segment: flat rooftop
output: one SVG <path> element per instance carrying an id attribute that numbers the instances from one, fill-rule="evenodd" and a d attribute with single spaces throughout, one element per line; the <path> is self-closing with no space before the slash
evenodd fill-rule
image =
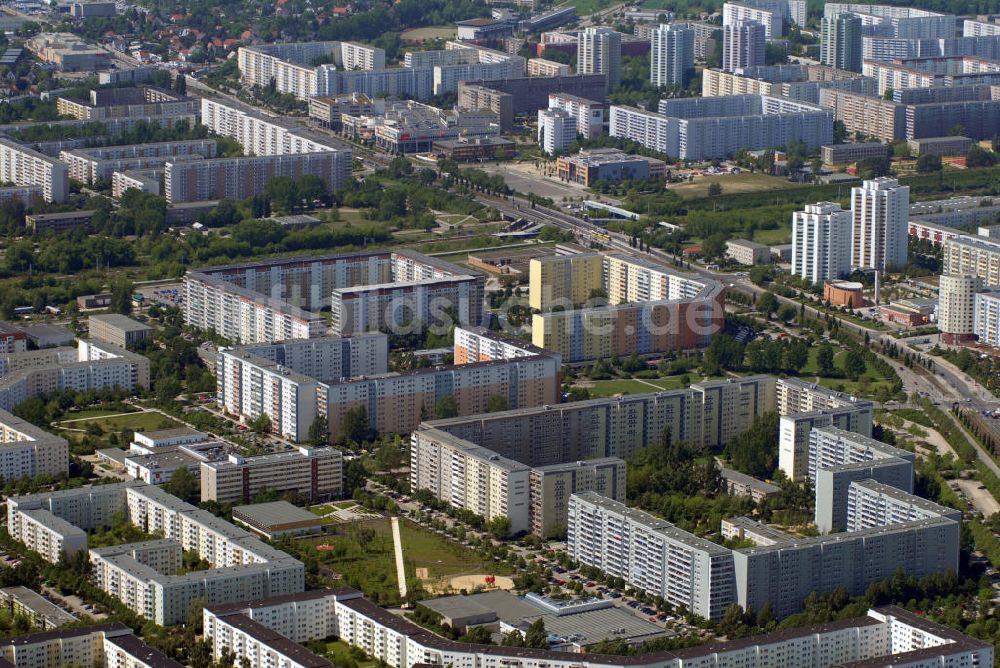
<path id="1" fill-rule="evenodd" d="M 285 501 L 270 502 L 238 506 L 233 508 L 233 518 L 246 522 L 256 527 L 267 528 L 294 523 L 312 522 L 321 523 L 321 519 L 315 514 Z"/>

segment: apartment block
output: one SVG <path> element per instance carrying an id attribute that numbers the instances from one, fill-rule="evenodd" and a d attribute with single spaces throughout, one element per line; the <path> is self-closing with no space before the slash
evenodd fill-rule
<path id="1" fill-rule="evenodd" d="M 53 435 L 6 411 L 0 409 L 0 477 L 6 481 L 13 481 L 23 478 L 31 478 L 42 475 L 53 476 L 69 473 L 68 442 L 60 437 Z"/>
<path id="2" fill-rule="evenodd" d="M 980 344 L 995 347 L 1000 346 L 1000 291 L 994 289 L 978 292 L 974 296 L 974 303 L 971 335 L 974 335 Z M 952 326 L 949 330 L 941 329 L 954 340 L 957 338 L 950 329 L 956 329 Z"/>
<path id="3" fill-rule="evenodd" d="M 88 332 L 91 338 L 118 346 L 122 348 L 129 348 L 152 338 L 153 328 L 145 324 L 119 314 L 104 314 L 88 316 Z"/>
<path id="4" fill-rule="evenodd" d="M 842 209 L 838 203 L 821 202 L 805 206 L 805 210 L 794 212 L 792 223 L 792 274 L 815 284 L 840 278 L 851 271 L 851 236 L 852 216 L 851 211 Z"/>
<path id="5" fill-rule="evenodd" d="M 138 118 L 155 116 L 168 117 L 181 117 L 198 113 L 199 99 L 176 94 L 167 90 L 145 86 L 138 87 L 120 87 L 93 89 L 89 91 L 89 97 L 83 100 L 60 97 L 56 98 L 56 109 L 59 115 L 88 121 L 109 118 Z"/>
<path id="6" fill-rule="evenodd" d="M 723 26 L 722 70 L 729 72 L 764 65 L 768 26 L 754 20 L 740 20 Z"/>
<path id="7" fill-rule="evenodd" d="M 841 121 L 850 134 L 860 134 L 865 137 L 873 137 L 884 143 L 891 143 L 905 136 L 905 110 L 893 101 L 845 90 L 825 89 L 820 92 L 820 105 L 833 111 L 835 121 Z"/>
<path id="8" fill-rule="evenodd" d="M 909 187 L 900 185 L 896 179 L 885 177 L 864 181 L 863 186 L 852 188 L 852 243 L 851 264 L 852 268 L 870 268 L 881 271 L 903 267 L 907 262 L 908 245 Z"/>
<path id="9" fill-rule="evenodd" d="M 543 354 L 550 354 L 526 341 L 501 334 L 482 327 L 466 326 L 454 328 L 454 364 L 459 365 L 470 363 L 506 360 Z"/>
<path id="10" fill-rule="evenodd" d="M 17 186 L 40 186 L 45 201 L 60 203 L 65 201 L 69 193 L 68 172 L 67 165 L 55 159 L 40 153 L 10 139 L 0 138 L 0 181 L 13 183 Z"/>
<path id="11" fill-rule="evenodd" d="M 130 628 L 118 622 L 114 622 L 70 629 L 62 629 L 6 638 L 0 644 L 0 664 L 7 668 L 62 668 L 66 666 L 94 666 L 102 668 L 183 668 L 182 664 L 171 659 L 133 635 Z"/>
<path id="12" fill-rule="evenodd" d="M 68 165 L 69 177 L 89 184 L 102 180 L 111 179 L 115 172 L 137 169 L 148 169 L 163 166 L 166 162 L 190 159 L 213 158 L 216 154 L 216 143 L 211 140 L 193 140 L 189 141 L 164 142 L 134 145 L 87 148 L 79 148 L 60 152 L 59 159 Z"/>
<path id="13" fill-rule="evenodd" d="M 707 619 L 720 619 L 729 605 L 735 601 L 735 581 L 731 551 L 717 544 L 684 531 L 669 523 L 591 492 L 573 494 L 569 501 L 567 546 L 570 557 L 579 563 L 598 568 L 609 575 L 624 578 L 632 586 L 654 596 L 661 596 L 673 605 L 687 609 Z"/>
<path id="14" fill-rule="evenodd" d="M 724 287 L 713 281 L 678 272 L 657 264 L 616 254 L 593 257 L 586 254 L 581 256 L 555 257 L 532 261 L 529 270 L 529 304 L 545 312 L 533 314 L 532 341 L 536 346 L 556 352 L 569 362 L 627 355 L 635 352 L 642 354 L 705 346 L 721 325 L 721 300 Z M 607 295 L 608 306 L 589 306 L 585 303 L 600 289 Z M 559 303 L 570 304 L 578 307 L 561 311 L 546 310 Z M 602 263 L 601 273 L 597 274 L 598 260 Z"/>
<path id="15" fill-rule="evenodd" d="M 818 106 L 783 98 L 761 95 L 739 95 L 705 98 L 692 98 L 661 100 L 657 113 L 619 105 L 612 105 L 610 113 L 610 134 L 637 142 L 676 159 L 707 159 L 728 157 L 740 149 L 755 150 L 785 145 L 791 141 L 798 141 L 815 148 L 831 142 L 834 116 L 831 111 Z"/>
<path id="16" fill-rule="evenodd" d="M 340 189 L 350 174 L 352 159 L 350 152 L 331 150 L 325 152 L 177 161 L 168 161 L 165 165 L 163 193 L 169 204 L 185 202 L 227 199 L 241 200 L 263 192 L 271 179 L 278 177 L 288 177 L 296 181 L 305 176 L 315 176 L 322 180 L 330 192 Z"/>
<path id="17" fill-rule="evenodd" d="M 598 137 L 602 134 L 607 104 L 565 93 L 555 93 L 549 95 L 548 109 L 560 109 L 568 113 L 576 122 L 576 129 L 575 133 L 589 139 Z"/>
<path id="18" fill-rule="evenodd" d="M 539 109 L 547 108 L 549 95 L 553 93 L 568 93 L 587 99 L 602 101 L 606 98 L 606 74 L 580 74 L 552 77 L 514 77 L 491 81 L 481 80 L 467 80 L 458 84 L 458 97 L 462 99 L 462 91 L 467 87 L 479 87 L 510 95 L 512 100 L 512 111 L 513 115 L 526 114 L 536 114 Z"/>
<path id="19" fill-rule="evenodd" d="M 526 64 L 528 77 L 542 77 L 565 76 L 570 75 L 570 65 L 540 58 L 530 58 Z"/>
<path id="20" fill-rule="evenodd" d="M 513 97 L 509 94 L 494 90 L 484 86 L 476 86 L 459 84 L 457 105 L 462 109 L 471 110 L 483 110 L 490 111 L 497 115 L 501 129 L 508 132 L 513 128 L 514 104 Z"/>
<path id="21" fill-rule="evenodd" d="M 291 492 L 311 501 L 321 501 L 340 497 L 343 492 L 343 466 L 340 451 L 327 447 L 314 448 L 301 446 L 295 451 L 249 457 L 233 455 L 222 461 L 205 462 L 201 463 L 201 500 L 215 500 L 220 503 L 248 502 L 260 491 Z"/>
<path id="22" fill-rule="evenodd" d="M 971 339 L 975 334 L 979 334 L 979 340 L 986 342 L 997 339 L 990 335 L 993 306 L 990 296 L 979 297 L 982 284 L 981 278 L 974 274 L 942 274 L 939 280 L 939 297 L 937 315 L 939 329 L 945 342 L 954 343 Z"/>
<path id="23" fill-rule="evenodd" d="M 996 240 L 978 236 L 962 235 L 945 241 L 944 246 L 942 269 L 942 274 L 972 274 L 978 276 L 981 280 L 983 285 L 1000 285 L 1000 243 Z"/>
<path id="24" fill-rule="evenodd" d="M 529 307 L 541 311 L 548 311 L 557 305 L 562 307 L 579 305 L 587 302 L 593 292 L 603 288 L 604 257 L 598 253 L 584 253 L 572 255 L 532 258 L 529 263 Z"/>
<path id="25" fill-rule="evenodd" d="M 684 24 L 665 24 L 651 30 L 651 82 L 654 87 L 686 87 L 694 70 L 695 30 Z"/>
<path id="26" fill-rule="evenodd" d="M 219 349 L 216 363 L 217 400 L 220 407 L 226 412 L 248 420 L 267 414 L 273 432 L 295 441 L 304 441 L 317 414 L 317 393 L 321 384 L 355 376 L 383 374 L 388 371 L 388 345 L 386 334 L 374 333 L 346 338 L 295 339 L 271 344 Z"/>
<path id="27" fill-rule="evenodd" d="M 764 26 L 764 35 L 766 39 L 774 39 L 783 36 L 784 32 L 783 22 L 785 17 L 783 12 L 776 7 L 755 6 L 759 3 L 725 2 L 723 6 L 723 26 L 733 26 L 741 22 L 754 22 Z"/>
<path id="28" fill-rule="evenodd" d="M 542 354 L 485 362 L 474 362 L 453 366 L 441 366 L 415 370 L 407 373 L 345 379 L 320 386 L 318 412 L 326 418 L 331 436 L 339 436 L 346 413 L 359 406 L 365 406 L 370 429 L 382 434 L 411 432 L 444 396 L 454 398 L 459 415 L 469 415 L 487 412 L 491 398 L 502 397 L 511 408 L 525 408 L 558 403 L 561 358 L 546 352 Z"/>
<path id="29" fill-rule="evenodd" d="M 577 66 L 576 71 L 581 74 L 604 74 L 607 79 L 607 90 L 611 91 L 619 86 L 621 78 L 621 55 L 622 35 L 611 28 L 603 26 L 585 28 L 579 35 L 577 53 Z"/>
<path id="30" fill-rule="evenodd" d="M 850 513 L 848 500 L 850 487 L 857 481 L 872 480 L 888 485 L 909 495 L 912 491 L 914 454 L 891 447 L 859 434 L 847 432 L 833 427 L 816 427 L 810 435 L 810 461 L 813 481 L 816 491 L 815 520 L 817 528 L 823 533 L 848 530 L 853 531 L 863 527 L 850 527 L 848 520 Z"/>
<path id="31" fill-rule="evenodd" d="M 106 388 L 129 390 L 149 387 L 149 360 L 142 356 L 103 342 L 80 340 L 77 348 L 61 347 L 0 356 L 0 410 L 11 410 L 18 404 L 30 398 L 68 389 L 82 392 Z"/>
<path id="32" fill-rule="evenodd" d="M 428 313 L 431 306 L 444 310 L 454 308 L 462 323 L 478 323 L 481 318 L 482 302 L 482 276 L 472 277 L 453 265 L 406 250 L 398 251 L 290 258 L 190 271 L 185 276 L 185 320 L 192 326 L 216 331 L 227 339 L 242 343 L 270 342 L 294 338 L 314 338 L 325 335 L 326 319 L 314 312 L 328 305 L 334 310 L 335 333 L 349 334 L 354 321 L 361 323 L 359 333 L 378 329 L 384 325 L 412 323 L 411 316 Z M 378 310 L 394 306 L 416 306 L 422 311 L 395 313 Z M 382 297 L 380 288 L 400 287 L 395 301 Z M 447 302 L 448 290 L 464 299 L 458 302 Z M 429 295 L 437 300 L 432 305 L 425 301 Z M 444 292 L 435 292 L 436 280 Z"/>
<path id="33" fill-rule="evenodd" d="M 242 81 L 254 85 L 265 87 L 274 82 L 277 91 L 291 94 L 301 99 L 326 93 L 321 90 L 328 67 L 312 65 L 317 58 L 328 58 L 333 66 L 345 70 L 379 70 L 385 68 L 385 51 L 381 48 L 348 42 L 327 41 L 323 42 L 312 42 L 278 43 L 239 48 L 237 55 Z"/>
<path id="34" fill-rule="evenodd" d="M 356 589 L 338 588 L 232 605 L 208 606 L 204 612 L 204 630 L 216 661 L 230 648 L 249 668 L 266 668 L 277 665 L 299 668 L 327 668 L 330 664 L 298 644 L 334 636 L 384 662 L 392 668 L 412 668 L 429 660 L 440 661 L 440 665 L 469 666 L 516 662 L 524 668 L 680 668 L 687 666 L 753 665 L 762 668 L 779 668 L 788 664 L 789 659 L 820 668 L 851 664 L 878 666 L 891 662 L 911 666 L 988 666 L 993 659 L 993 646 L 894 606 L 869 609 L 867 615 L 820 625 L 783 630 L 738 641 L 710 643 L 687 649 L 659 651 L 628 658 L 590 653 L 577 653 L 460 643 L 443 638 L 366 600 Z"/>
<path id="35" fill-rule="evenodd" d="M 782 64 L 767 66 L 744 67 L 732 72 L 719 69 L 707 68 L 703 70 L 702 95 L 706 97 L 741 95 L 759 95 L 780 96 L 811 104 L 820 104 L 820 90 L 827 89 L 843 90 L 868 95 L 876 95 L 876 84 L 874 80 L 856 73 L 823 65 Z"/>

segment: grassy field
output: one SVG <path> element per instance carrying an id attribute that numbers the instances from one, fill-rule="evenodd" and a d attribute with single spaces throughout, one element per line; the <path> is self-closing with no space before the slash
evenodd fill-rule
<path id="1" fill-rule="evenodd" d="M 767 245 L 779 245 L 791 242 L 791 227 L 790 222 L 775 229 L 767 230 L 760 229 L 755 231 L 752 241 Z"/>
<path id="2" fill-rule="evenodd" d="M 721 186 L 724 194 L 737 194 L 791 189 L 800 187 L 784 178 L 755 173 L 742 173 L 734 175 L 702 176 L 691 182 L 678 185 L 671 185 L 668 189 L 685 199 L 694 199 L 707 197 L 709 187 L 716 182 Z"/>
<path id="3" fill-rule="evenodd" d="M 401 35 L 401 40 L 417 42 L 425 40 L 442 39 L 454 39 L 457 33 L 455 26 L 429 26 L 404 31 Z"/>
<path id="4" fill-rule="evenodd" d="M 337 583 L 358 588 L 381 605 L 395 605 L 400 603 L 393 551 L 393 544 L 389 519 L 372 521 L 338 525 L 334 534 L 299 542 L 300 549 L 322 544 L 334 545 L 334 550 L 318 552 L 321 565 L 343 576 Z M 408 581 L 415 582 L 416 568 L 427 568 L 429 579 L 448 578 L 458 575 L 483 573 L 501 575 L 510 572 L 505 566 L 485 561 L 477 552 L 404 520 L 400 524 L 405 566 Z"/>
<path id="5" fill-rule="evenodd" d="M 129 414 L 123 414 L 111 412 L 92 411 L 93 416 L 76 417 L 54 423 L 53 426 L 60 429 L 60 434 L 79 447 L 84 438 L 90 438 L 95 449 L 117 446 L 127 445 L 127 441 L 122 438 L 123 432 L 147 431 L 180 427 L 182 424 L 157 412 L 136 412 Z M 89 454 L 90 448 L 85 446 L 84 450 L 74 450 L 75 454 Z M 95 425 L 99 430 L 94 430 Z"/>
<path id="6" fill-rule="evenodd" d="M 180 427 L 180 423 L 168 417 L 156 412 L 145 412 L 128 415 L 122 415 L 111 417 L 96 418 L 83 423 L 76 423 L 77 428 L 80 424 L 97 424 L 105 433 L 115 431 L 147 431 Z"/>

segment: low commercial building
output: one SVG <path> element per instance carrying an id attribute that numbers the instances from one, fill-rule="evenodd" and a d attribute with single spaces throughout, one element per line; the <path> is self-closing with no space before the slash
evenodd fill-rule
<path id="1" fill-rule="evenodd" d="M 64 71 L 95 71 L 108 68 L 110 64 L 110 56 L 107 52 L 77 36 L 71 33 L 42 33 L 25 41 L 25 47 L 43 62 L 49 63 Z"/>
<path id="2" fill-rule="evenodd" d="M 342 128 L 342 115 L 355 116 L 370 115 L 384 110 L 384 102 L 374 100 L 363 93 L 349 93 L 335 96 L 322 96 L 310 97 L 308 101 L 310 117 L 318 119 L 323 127 L 338 131 Z"/>
<path id="3" fill-rule="evenodd" d="M 888 158 L 893 150 L 890 145 L 879 142 L 861 142 L 857 143 L 834 144 L 821 147 L 821 157 L 824 164 L 833 165 L 851 163 L 870 158 Z"/>
<path id="4" fill-rule="evenodd" d="M 431 152 L 459 162 L 476 162 L 508 159 L 514 156 L 517 147 L 513 141 L 499 137 L 488 136 L 460 137 L 456 139 L 433 140 L 431 147 Z"/>
<path id="5" fill-rule="evenodd" d="M 334 636 L 395 668 L 411 668 L 424 663 L 429 655 L 459 666 L 516 661 L 525 668 L 680 668 L 695 662 L 709 665 L 752 662 L 761 668 L 779 668 L 791 655 L 818 668 L 827 668 L 852 663 L 875 667 L 905 662 L 905 665 L 991 665 L 994 647 L 892 605 L 871 609 L 863 616 L 815 626 L 789 629 L 737 641 L 711 643 L 685 649 L 654 652 L 633 657 L 458 643 L 437 635 L 368 601 L 357 590 L 341 588 L 304 592 L 300 594 L 242 604 L 205 607 L 203 626 L 215 661 L 231 650 L 252 668 L 282 665 L 325 668 L 331 664 L 299 644 Z M 479 605 L 481 615 L 490 613 L 485 605 Z"/>
<path id="6" fill-rule="evenodd" d="M 558 177 L 562 180 L 590 187 L 598 181 L 615 182 L 653 178 L 663 178 L 666 174 L 666 163 L 660 160 L 636 155 L 629 155 L 616 149 L 593 149 L 570 156 L 559 156 L 556 165 Z"/>
<path id="7" fill-rule="evenodd" d="M 61 234 L 79 229 L 89 232 L 94 211 L 68 211 L 70 212 L 47 213 L 38 213 L 25 215 L 25 227 L 38 237 L 48 233 Z"/>
<path id="8" fill-rule="evenodd" d="M 771 259 L 770 247 L 765 245 L 756 243 L 745 239 L 734 239 L 726 241 L 726 256 L 741 265 L 750 266 L 769 263 Z"/>
<path id="9" fill-rule="evenodd" d="M 912 299 L 900 300 L 887 304 L 879 305 L 879 313 L 883 321 L 907 327 L 916 327 L 930 323 L 937 307 L 937 299 L 910 298 Z"/>
<path id="10" fill-rule="evenodd" d="M 513 26 L 509 22 L 483 18 L 476 18 L 456 22 L 457 36 L 457 40 L 487 40 L 510 36 L 513 30 Z"/>
<path id="11" fill-rule="evenodd" d="M 322 518 L 311 512 L 293 505 L 286 500 L 233 507 L 233 521 L 240 524 L 270 540 L 289 535 L 296 536 L 321 532 L 324 522 Z"/>
<path id="12" fill-rule="evenodd" d="M 947 137 L 931 137 L 916 139 L 909 139 L 907 143 L 913 156 L 918 157 L 925 154 L 943 156 L 966 155 L 974 141 L 967 137 L 945 136 Z"/>
<path id="13" fill-rule="evenodd" d="M 734 496 L 740 496 L 751 497 L 756 503 L 778 495 L 782 492 L 779 487 L 732 469 L 720 467 L 719 472 L 727 494 Z"/>
<path id="14" fill-rule="evenodd" d="M 91 315 L 88 319 L 88 331 L 91 338 L 113 344 L 122 348 L 131 348 L 152 338 L 154 328 L 120 314 L 105 314 L 103 315 Z"/>
<path id="15" fill-rule="evenodd" d="M 201 500 L 223 503 L 247 502 L 263 490 L 282 493 L 290 492 L 310 501 L 319 501 L 339 498 L 343 493 L 343 459 L 339 450 L 327 447 L 314 447 L 299 446 L 297 450 L 272 454 L 247 457 L 232 454 L 225 460 L 201 463 Z"/>
<path id="16" fill-rule="evenodd" d="M 850 308 L 855 309 L 863 307 L 866 303 L 863 292 L 864 287 L 862 283 L 856 282 L 837 280 L 832 280 L 824 282 L 824 290 L 823 299 L 828 302 L 833 306 L 846 306 Z"/>

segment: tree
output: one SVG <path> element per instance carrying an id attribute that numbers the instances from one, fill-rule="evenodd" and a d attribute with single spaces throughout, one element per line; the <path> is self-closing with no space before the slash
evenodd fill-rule
<path id="1" fill-rule="evenodd" d="M 369 435 L 369 420 L 366 405 L 360 404 L 345 411 L 344 415 L 341 422 L 341 427 L 337 440 L 340 442 L 348 442 L 359 443 L 367 439 Z"/>
<path id="2" fill-rule="evenodd" d="M 968 168 L 990 167 L 996 164 L 997 160 L 997 155 L 984 149 L 977 144 L 973 144 L 970 149 L 966 157 L 966 164 Z"/>
<path id="3" fill-rule="evenodd" d="M 511 521 L 507 516 L 499 515 L 491 519 L 487 524 L 487 530 L 495 537 L 499 539 L 504 539 L 509 535 L 511 528 Z"/>
<path id="4" fill-rule="evenodd" d="M 270 416 L 265 413 L 262 413 L 257 416 L 247 421 L 247 426 L 253 431 L 257 433 L 269 433 L 272 428 L 272 422 Z"/>
<path id="5" fill-rule="evenodd" d="M 499 395 L 491 395 L 488 399 L 486 412 L 489 413 L 500 412 L 510 410 L 510 405 L 509 401 L 505 396 Z"/>
<path id="6" fill-rule="evenodd" d="M 175 76 L 173 88 L 175 92 L 179 95 L 186 95 L 186 75 L 179 73 Z"/>
<path id="7" fill-rule="evenodd" d="M 795 318 L 797 311 L 793 305 L 785 303 L 778 308 L 776 316 L 783 322 L 787 323 Z"/>
<path id="8" fill-rule="evenodd" d="M 835 359 L 834 351 L 831 345 L 827 343 L 822 343 L 817 350 L 817 364 L 821 376 L 831 376 L 835 370 L 834 357 Z"/>
<path id="9" fill-rule="evenodd" d="M 126 278 L 119 278 L 111 282 L 110 289 L 111 298 L 110 305 L 110 310 L 115 313 L 126 315 L 132 313 L 132 299 L 134 291 L 134 287 L 132 282 Z"/>
<path id="10" fill-rule="evenodd" d="M 458 416 L 458 405 L 454 395 L 446 395 L 437 401 L 434 408 L 434 419 L 445 419 Z"/>
<path id="11" fill-rule="evenodd" d="M 777 467 L 777 450 L 774 445 L 779 429 L 779 418 L 777 413 L 770 412 L 755 418 L 749 429 L 730 441 L 724 449 L 724 456 L 736 470 L 758 478 L 771 478 Z"/>
<path id="12" fill-rule="evenodd" d="M 778 309 L 779 304 L 776 295 L 769 291 L 764 291 L 757 300 L 756 305 L 756 310 L 769 318 L 772 313 Z"/>
<path id="13" fill-rule="evenodd" d="M 165 491 L 189 503 L 197 503 L 200 499 L 200 483 L 198 478 L 184 465 L 177 469 L 166 483 L 162 486 Z"/>
<path id="14" fill-rule="evenodd" d="M 870 157 L 857 162 L 857 170 L 858 176 L 864 179 L 871 179 L 879 177 L 888 176 L 891 172 L 891 163 L 888 157 Z"/>
<path id="15" fill-rule="evenodd" d="M 315 446 L 328 445 L 328 423 L 326 417 L 322 415 L 317 415 L 314 419 L 309 428 L 308 435 L 308 442 Z"/>
<path id="16" fill-rule="evenodd" d="M 843 363 L 844 372 L 847 377 L 852 380 L 856 380 L 866 371 L 867 365 L 863 355 L 858 349 L 851 349 L 845 355 Z"/>
<path id="17" fill-rule="evenodd" d="M 941 156 L 927 153 L 924 153 L 919 156 L 917 160 L 917 170 L 921 173 L 928 173 L 940 171 L 942 170 L 942 161 Z"/>
<path id="18" fill-rule="evenodd" d="M 712 182 L 709 186 L 707 190 L 708 197 L 716 197 L 722 195 L 723 189 L 721 185 L 717 182 Z"/>
<path id="19" fill-rule="evenodd" d="M 549 645 L 547 632 L 542 617 L 531 624 L 525 634 L 524 643 L 526 647 L 540 649 L 548 649 Z"/>

